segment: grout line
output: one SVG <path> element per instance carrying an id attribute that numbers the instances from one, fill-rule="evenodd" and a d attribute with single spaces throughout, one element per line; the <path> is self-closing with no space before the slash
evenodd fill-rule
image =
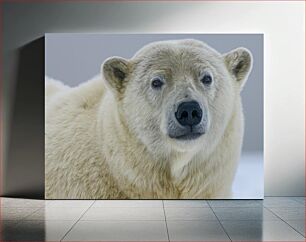
<path id="1" fill-rule="evenodd" d="M 221 222 L 218 217 L 215 213 L 215 212 L 208 202 L 207 202 L 210 208 L 214 214 L 217 219 L 223 230 L 226 234 L 228 237 L 231 242 L 232 240 L 227 232 Z"/>
<path id="2" fill-rule="evenodd" d="M 303 238 L 305 238 L 305 236 L 292 226 L 287 222 L 286 222 L 287 221 L 283 219 L 270 209 L 267 207 L 263 207 L 265 208 L 276 216 L 282 221 L 284 222 L 290 227 L 294 230 L 299 234 L 302 235 Z M 304 221 L 305 223 L 305 220 Z"/>
<path id="3" fill-rule="evenodd" d="M 79 218 L 71 227 L 65 234 L 61 239 L 60 241 L 62 242 L 63 240 L 68 234 L 75 226 L 80 220 L 84 215 L 93 205 L 96 201 L 95 199 L 92 204 L 85 210 L 83 214 L 81 214 L 81 216 Z"/>
<path id="4" fill-rule="evenodd" d="M 170 242 L 170 238 L 169 233 L 167 222 L 165 210 L 164 204 L 164 200 L 162 200 L 162 202 L 164 214 L 165 221 L 167 234 L 168 240 Z"/>

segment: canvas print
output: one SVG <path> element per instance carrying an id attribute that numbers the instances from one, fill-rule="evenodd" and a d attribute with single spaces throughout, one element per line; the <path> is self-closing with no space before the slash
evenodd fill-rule
<path id="1" fill-rule="evenodd" d="M 50 199 L 246 199 L 263 198 L 263 34 L 46 34 L 45 39 L 46 56 L 45 99 L 45 198 Z"/>

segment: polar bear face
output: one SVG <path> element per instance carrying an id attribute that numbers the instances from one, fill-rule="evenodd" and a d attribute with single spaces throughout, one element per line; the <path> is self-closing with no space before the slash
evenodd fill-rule
<path id="1" fill-rule="evenodd" d="M 174 151 L 189 151 L 214 146 L 221 137 L 234 110 L 235 101 L 240 98 L 240 91 L 250 71 L 252 64 L 252 58 L 250 52 L 243 48 L 239 48 L 223 55 L 209 47 L 202 42 L 194 40 L 178 40 L 157 42 L 146 46 L 136 53 L 134 57 L 129 60 L 118 57 L 113 57 L 106 60 L 102 66 L 102 72 L 107 85 L 113 93 L 117 103 L 120 116 L 127 125 L 129 131 L 136 135 L 141 142 L 145 144 L 147 148 L 155 154 L 162 154 L 166 155 Z"/>

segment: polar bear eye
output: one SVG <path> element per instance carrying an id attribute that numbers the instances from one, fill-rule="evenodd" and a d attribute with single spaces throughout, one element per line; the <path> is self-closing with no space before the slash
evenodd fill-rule
<path id="1" fill-rule="evenodd" d="M 212 81 L 212 77 L 209 73 L 205 73 L 201 80 L 201 81 L 203 84 L 209 86 L 207 85 L 211 85 Z"/>
<path id="2" fill-rule="evenodd" d="M 151 84 L 151 85 L 153 89 L 160 89 L 163 85 L 164 84 L 161 78 L 160 77 L 156 77 L 152 79 Z"/>

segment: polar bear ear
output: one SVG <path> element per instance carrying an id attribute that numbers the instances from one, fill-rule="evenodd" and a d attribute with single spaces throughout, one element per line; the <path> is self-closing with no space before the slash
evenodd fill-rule
<path id="1" fill-rule="evenodd" d="M 228 70 L 236 79 L 236 80 L 240 85 L 241 89 L 245 83 L 252 68 L 252 55 L 250 51 L 245 48 L 240 47 L 240 48 L 235 49 L 223 55 L 224 60 Z"/>
<path id="2" fill-rule="evenodd" d="M 107 59 L 106 59 L 101 68 L 102 69 L 102 73 L 106 82 L 106 84 L 116 91 L 120 93 L 124 91 L 125 86 L 129 72 L 130 66 L 129 61 L 123 58 L 119 57 L 111 57 Z"/>

